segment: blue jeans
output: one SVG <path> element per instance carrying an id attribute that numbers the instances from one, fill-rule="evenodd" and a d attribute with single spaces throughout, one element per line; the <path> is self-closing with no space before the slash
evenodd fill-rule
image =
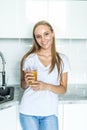
<path id="1" fill-rule="evenodd" d="M 35 116 L 25 115 L 21 113 L 20 114 L 20 121 L 22 128 L 22 130 L 58 130 L 58 119 L 55 115 L 47 116 Z"/>

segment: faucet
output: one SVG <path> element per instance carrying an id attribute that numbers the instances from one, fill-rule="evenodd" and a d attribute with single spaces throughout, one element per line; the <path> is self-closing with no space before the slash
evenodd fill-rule
<path id="1" fill-rule="evenodd" d="M 2 87 L 6 87 L 5 74 L 5 65 L 6 63 L 2 52 L 0 52 L 0 56 L 2 60 L 2 66 L 3 64 L 2 69 L 2 71 L 0 73 L 2 73 Z"/>

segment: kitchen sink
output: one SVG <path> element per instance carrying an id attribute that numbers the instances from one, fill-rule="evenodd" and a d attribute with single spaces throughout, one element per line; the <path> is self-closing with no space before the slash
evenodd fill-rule
<path id="1" fill-rule="evenodd" d="M 0 96 L 0 101 L 1 103 L 4 99 L 4 97 Z"/>
<path id="2" fill-rule="evenodd" d="M 0 87 L 0 104 L 14 99 L 14 87 L 12 86 L 6 86 L 8 87 L 3 88 L 5 87 Z"/>

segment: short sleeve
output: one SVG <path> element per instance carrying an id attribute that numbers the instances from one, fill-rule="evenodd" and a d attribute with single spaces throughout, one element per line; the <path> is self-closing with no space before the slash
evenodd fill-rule
<path id="1" fill-rule="evenodd" d="M 23 65 L 22 70 L 25 71 L 26 70 L 30 70 L 31 66 L 30 60 L 27 58 L 26 58 L 23 63 Z"/>
<path id="2" fill-rule="evenodd" d="M 70 64 L 69 59 L 66 55 L 62 54 L 60 56 L 63 62 L 63 71 L 62 69 L 63 73 L 66 72 L 70 72 L 71 68 L 70 70 Z"/>
<path id="3" fill-rule="evenodd" d="M 31 70 L 35 68 L 36 68 L 36 64 L 35 63 L 36 59 L 35 58 L 35 54 L 31 54 L 27 57 L 26 58 L 23 63 L 23 69 L 22 67 L 23 71 L 26 70 Z"/>

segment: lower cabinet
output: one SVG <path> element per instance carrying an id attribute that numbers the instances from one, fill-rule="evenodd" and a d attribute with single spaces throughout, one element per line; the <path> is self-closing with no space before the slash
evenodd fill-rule
<path id="1" fill-rule="evenodd" d="M 59 130 L 63 130 L 63 119 L 64 115 L 63 117 L 64 113 L 64 105 L 63 104 L 59 104 L 58 107 L 58 118 L 59 126 Z"/>
<path id="2" fill-rule="evenodd" d="M 0 130 L 17 130 L 17 115 L 16 117 L 17 113 L 17 106 L 16 105 L 0 110 Z"/>
<path id="3" fill-rule="evenodd" d="M 17 107 L 17 130 L 22 130 L 19 117 L 19 104 Z"/>
<path id="4" fill-rule="evenodd" d="M 63 117 L 64 119 L 63 126 L 64 124 L 63 129 L 64 130 L 87 130 L 87 104 L 64 104 L 64 117 Z"/>
<path id="5" fill-rule="evenodd" d="M 0 130 L 22 130 L 21 127 L 19 119 L 19 106 L 20 105 L 16 104 L 12 106 L 10 106 L 8 107 L 0 110 Z"/>

